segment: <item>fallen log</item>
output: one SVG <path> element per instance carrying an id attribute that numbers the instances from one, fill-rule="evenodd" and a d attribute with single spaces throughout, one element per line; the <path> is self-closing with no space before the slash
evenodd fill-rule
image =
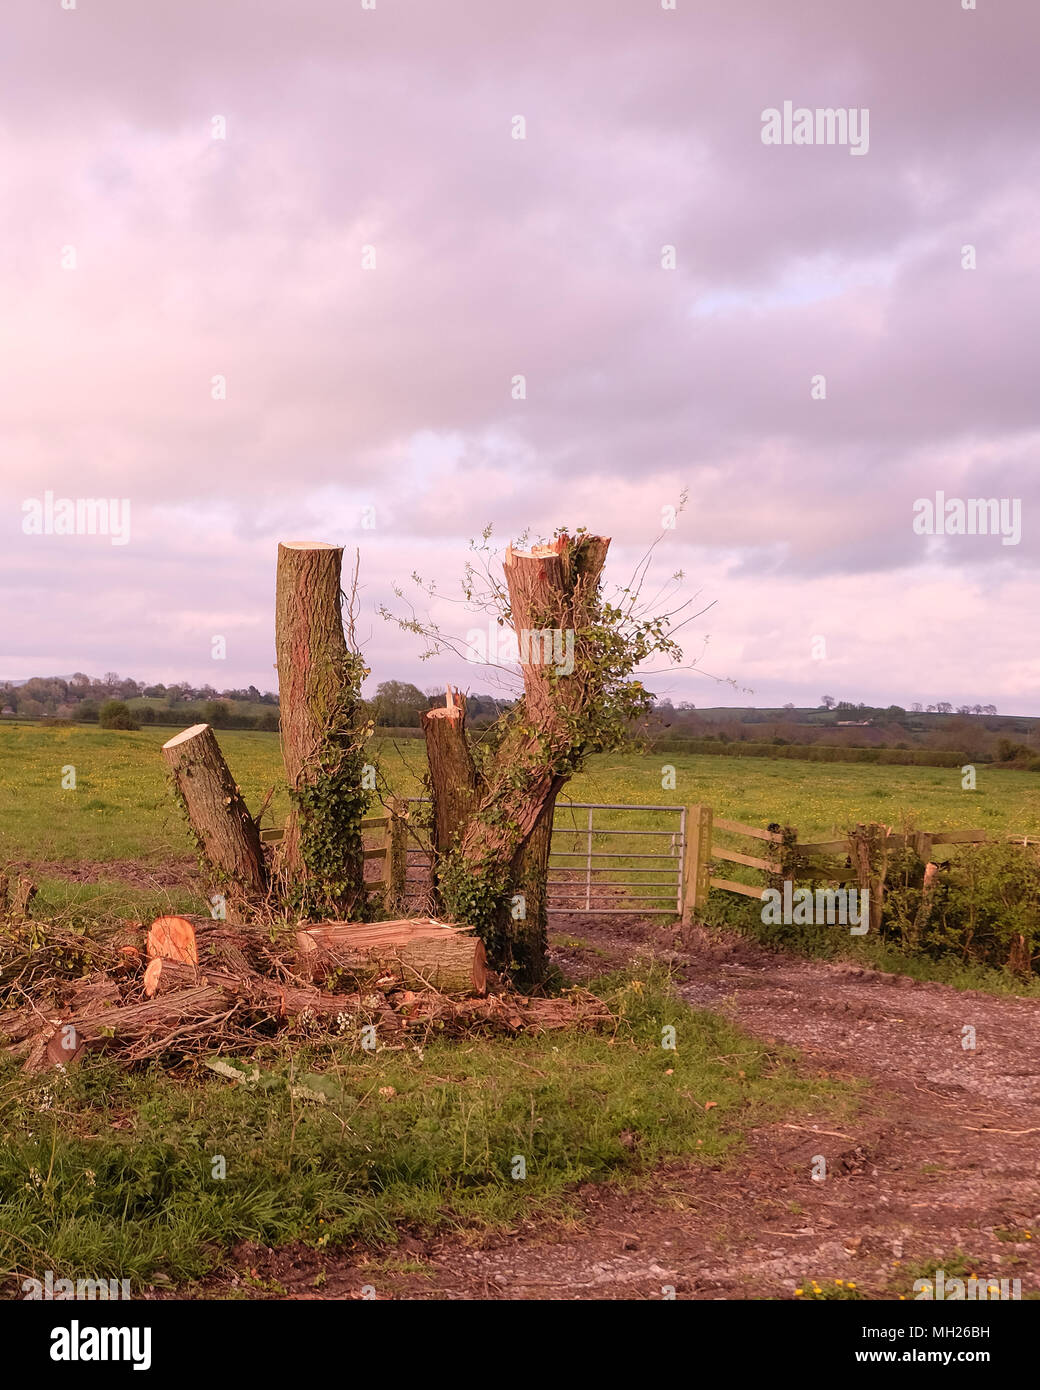
<path id="1" fill-rule="evenodd" d="M 98 1014 L 75 1015 L 66 1019 L 51 1019 L 54 1029 L 35 1040 L 23 1067 L 28 1072 L 40 1072 L 58 1064 L 66 1065 L 76 1060 L 87 1050 L 151 1037 L 158 1031 L 166 1039 L 174 1027 L 190 1020 L 211 1020 L 219 1011 L 225 995 L 219 987 L 207 985 L 181 991 L 168 997 L 104 1011 Z"/>
<path id="2" fill-rule="evenodd" d="M 162 748 L 162 753 L 202 855 L 218 879 L 249 898 L 257 898 L 267 890 L 267 876 L 259 830 L 224 759 L 212 729 L 208 724 L 196 724 L 167 741 Z"/>
<path id="3" fill-rule="evenodd" d="M 260 1006 L 281 1019 L 307 1012 L 320 1016 L 334 1016 L 339 1013 L 359 1009 L 363 1001 L 361 993 L 328 993 L 312 987 L 282 984 L 250 972 L 244 975 L 215 971 L 170 959 L 156 958 L 150 965 L 155 968 L 156 994 L 160 996 L 176 991 L 209 985 L 219 989 L 227 1001 L 240 1003 L 244 1007 Z"/>
<path id="4" fill-rule="evenodd" d="M 244 977 L 160 956 L 153 958 L 157 985 L 154 998 L 121 1003 L 117 984 L 106 976 L 80 983 L 65 1014 L 37 1007 L 2 1016 L 9 1054 L 23 1058 L 25 1071 L 40 1073 L 56 1066 L 67 1067 L 88 1052 L 108 1050 L 128 1064 L 165 1055 L 248 1052 L 290 1022 L 305 1027 L 316 1025 L 341 1036 L 352 1025 L 372 1024 L 398 1037 L 410 1030 L 449 1036 L 497 1033 L 511 1035 L 561 1029 L 603 1029 L 616 1024 L 605 1002 L 577 987 L 555 998 L 527 997 L 508 993 L 453 998 L 434 988 L 338 993 L 281 983 L 249 971 Z"/>
<path id="5" fill-rule="evenodd" d="M 487 984 L 484 943 L 466 928 L 446 926 L 431 919 L 402 919 L 371 924 L 331 922 L 314 925 L 297 933 L 299 974 L 312 979 L 338 971 L 362 981 L 392 977 L 407 985 L 423 984 L 444 993 L 484 994 Z"/>

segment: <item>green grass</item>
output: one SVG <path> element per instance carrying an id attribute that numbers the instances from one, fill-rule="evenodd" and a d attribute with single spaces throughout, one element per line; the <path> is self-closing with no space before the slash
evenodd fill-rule
<path id="1" fill-rule="evenodd" d="M 757 940 L 770 949 L 787 951 L 819 959 L 846 960 L 862 967 L 944 984 L 962 991 L 978 990 L 990 994 L 1023 997 L 1040 997 L 1040 977 L 1024 978 L 1008 969 L 964 959 L 953 951 L 940 957 L 912 953 L 872 935 L 856 938 L 831 926 L 762 926 L 760 909 L 756 901 L 712 888 L 703 919 L 711 925 L 736 930 Z"/>
<path id="2" fill-rule="evenodd" d="M 917 1298 L 922 1294 L 934 1296 L 938 1270 L 942 1270 L 946 1282 L 956 1278 L 966 1282 L 973 1276 L 983 1281 L 985 1295 L 991 1286 L 994 1277 L 987 1267 L 987 1260 L 970 1255 L 958 1248 L 944 1256 L 911 1263 L 900 1269 L 890 1282 L 890 1287 L 904 1298 Z M 1005 1270 L 995 1281 L 995 1288 L 999 1293 L 999 1277 L 1010 1278 Z M 914 1285 L 920 1281 L 926 1281 L 929 1288 L 915 1289 Z"/>
<path id="3" fill-rule="evenodd" d="M 168 789 L 159 751 L 170 730 L 108 731 L 88 726 L 45 728 L 22 726 L 0 728 L 0 859 L 78 860 L 103 861 L 133 859 L 152 865 L 193 857 L 182 819 Z M 267 789 L 279 780 L 278 735 L 228 730 L 220 733 L 220 742 L 251 805 L 258 807 Z M 75 768 L 76 789 L 62 790 L 63 767 Z M 287 801 L 276 796 L 279 812 L 284 818 Z"/>
<path id="4" fill-rule="evenodd" d="M 999 995 L 1040 997 L 1040 977 L 1025 979 L 1008 970 L 966 961 L 952 955 L 938 959 L 912 954 L 881 942 L 863 939 L 847 947 L 847 956 L 881 971 L 905 975 L 915 979 L 942 983 L 962 991 L 976 990 Z"/>
<path id="5" fill-rule="evenodd" d="M 803 1285 L 795 1290 L 795 1296 L 801 1301 L 840 1301 L 861 1300 L 864 1296 L 855 1281 L 836 1280 L 826 1281 L 822 1284 L 814 1280 L 806 1280 Z"/>
<path id="6" fill-rule="evenodd" d="M 210 909 L 203 895 L 184 889 L 132 887 L 117 879 L 83 883 L 52 876 L 35 878 L 38 891 L 31 908 L 32 916 L 71 929 L 89 930 L 94 924 L 132 917 L 151 922 L 157 916 L 173 913 L 206 914 Z"/>
<path id="7" fill-rule="evenodd" d="M 630 805 L 710 803 L 716 814 L 760 826 L 775 821 L 796 826 L 801 838 L 826 838 L 857 820 L 911 821 L 927 830 L 980 827 L 994 832 L 1034 831 L 1040 821 L 1040 774 L 977 766 L 978 791 L 962 791 L 959 769 L 759 761 L 706 756 L 617 754 L 593 757 L 587 770 L 568 784 L 565 799 Z M 46 728 L 26 724 L 0 727 L 0 860 L 139 860 L 148 865 L 192 857 L 184 826 L 166 786 L 158 750 L 170 731 L 111 732 L 88 726 Z M 270 787 L 277 789 L 264 824 L 279 824 L 287 812 L 277 734 L 221 730 L 219 741 L 250 806 L 258 807 Z M 425 758 L 421 741 L 372 740 L 371 749 L 396 795 L 420 795 Z M 663 823 L 645 812 L 623 823 L 640 829 Z M 76 791 L 61 789 L 62 768 L 76 767 Z M 662 790 L 662 768 L 675 766 L 676 788 Z M 581 825 L 580 812 L 571 823 L 563 801 L 557 823 Z M 620 814 L 601 813 L 602 824 L 622 824 Z"/>
<path id="8" fill-rule="evenodd" d="M 128 1278 L 136 1286 L 157 1274 L 178 1282 L 200 1278 L 226 1264 L 228 1249 L 242 1239 L 274 1244 L 298 1240 L 321 1249 L 344 1241 L 391 1248 L 403 1230 L 499 1230 L 522 1218 L 576 1221 L 575 1186 L 588 1181 L 642 1181 L 668 1159 L 720 1164 L 738 1153 L 745 1132 L 775 1116 L 848 1114 L 857 1092 L 846 1083 L 798 1075 L 788 1054 L 749 1039 L 715 1016 L 691 1010 L 673 994 L 663 973 L 648 972 L 600 983 L 620 1022 L 615 1034 L 556 1033 L 512 1039 L 449 1041 L 367 1055 L 347 1043 L 287 1043 L 240 1066 L 261 1069 L 252 1086 L 220 1079 L 196 1061 L 177 1079 L 157 1067 L 134 1074 L 94 1056 L 63 1075 L 27 1079 L 5 1058 L 0 1066 L 0 1264 L 22 1278 L 51 1269 L 62 1277 Z M 677 1029 L 677 1051 L 660 1046 L 664 1023 Z M 329 1103 L 315 1104 L 289 1088 L 323 1090 Z M 212 1176 L 218 1155 L 227 1162 L 224 1179 Z M 526 1178 L 513 1178 L 517 1155 L 526 1162 Z"/>
<path id="9" fill-rule="evenodd" d="M 568 784 L 567 795 L 576 800 L 626 803 L 711 804 L 716 815 L 759 826 L 775 821 L 796 827 L 801 839 L 824 838 L 858 820 L 882 820 L 895 824 L 907 817 L 928 830 L 981 827 L 1003 832 L 1026 831 L 1040 822 L 1040 775 L 977 765 L 977 792 L 962 791 L 960 770 L 847 764 L 787 764 L 704 756 L 604 755 L 592 760 L 589 770 Z M 670 762 L 676 769 L 676 790 L 661 790 L 661 768 Z"/>

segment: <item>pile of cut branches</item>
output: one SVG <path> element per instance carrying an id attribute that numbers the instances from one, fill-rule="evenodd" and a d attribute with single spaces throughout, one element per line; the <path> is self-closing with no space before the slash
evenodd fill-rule
<path id="1" fill-rule="evenodd" d="M 199 917 L 160 917 L 147 928 L 133 923 L 94 938 L 34 921 L 9 922 L 0 929 L 0 1044 L 31 1073 L 74 1064 L 87 1052 L 104 1051 L 128 1064 L 151 1060 L 178 1061 L 191 1056 L 248 1052 L 277 1037 L 356 1036 L 380 1037 L 382 1046 L 397 1040 L 496 1032 L 508 1035 L 561 1028 L 610 1026 L 612 1018 L 607 1006 L 586 991 L 572 990 L 555 997 L 527 997 L 503 991 L 497 978 L 485 970 L 482 942 L 468 930 L 425 919 L 368 924 L 318 923 L 274 939 L 269 933 Z"/>

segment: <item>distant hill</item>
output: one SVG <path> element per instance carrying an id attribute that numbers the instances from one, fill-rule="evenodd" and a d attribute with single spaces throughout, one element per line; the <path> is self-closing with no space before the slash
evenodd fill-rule
<path id="1" fill-rule="evenodd" d="M 975 759 L 1028 766 L 1040 756 L 1040 717 L 998 713 L 993 706 L 907 710 L 899 706 L 873 707 L 842 702 L 813 708 L 694 707 L 687 704 L 673 706 L 667 701 L 659 701 L 640 729 L 655 747 L 679 749 L 686 743 L 702 751 L 713 742 L 719 744 L 773 745 L 778 751 L 789 747 L 930 752 L 937 755 L 962 754 L 966 762 Z"/>

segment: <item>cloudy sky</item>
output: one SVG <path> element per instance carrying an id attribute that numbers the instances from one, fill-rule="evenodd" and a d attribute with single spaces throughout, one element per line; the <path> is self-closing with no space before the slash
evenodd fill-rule
<path id="1" fill-rule="evenodd" d="M 704 667 L 657 678 L 658 692 L 704 705 L 852 700 L 995 703 L 1000 710 L 1040 714 L 1037 509 L 1040 505 L 1040 99 L 1037 0 L 752 0 L 388 0 L 75 0 L 6 1 L 2 21 L 0 335 L 0 583 L 4 592 L 0 677 L 113 670 L 155 680 L 273 687 L 273 587 L 277 540 L 325 540 L 361 550 L 363 640 L 374 677 L 489 688 L 480 669 L 419 662 L 420 643 L 383 622 L 375 610 L 416 569 L 449 592 L 484 525 L 500 540 L 577 524 L 613 537 L 610 576 L 624 579 L 684 489 L 689 502 L 659 546 L 659 580 L 678 568 L 705 613 L 692 627 L 687 656 Z M 1021 537 L 915 534 L 914 502 L 941 492 L 949 499 L 996 498 L 1020 505 Z M 763 143 L 764 111 L 800 107 L 868 111 L 869 146 Z M 27 519 L 51 497 L 130 499 L 131 536 L 34 534 Z M 432 614 L 461 635 L 478 620 L 435 600 Z M 226 637 L 226 660 L 211 659 L 213 636 Z"/>

